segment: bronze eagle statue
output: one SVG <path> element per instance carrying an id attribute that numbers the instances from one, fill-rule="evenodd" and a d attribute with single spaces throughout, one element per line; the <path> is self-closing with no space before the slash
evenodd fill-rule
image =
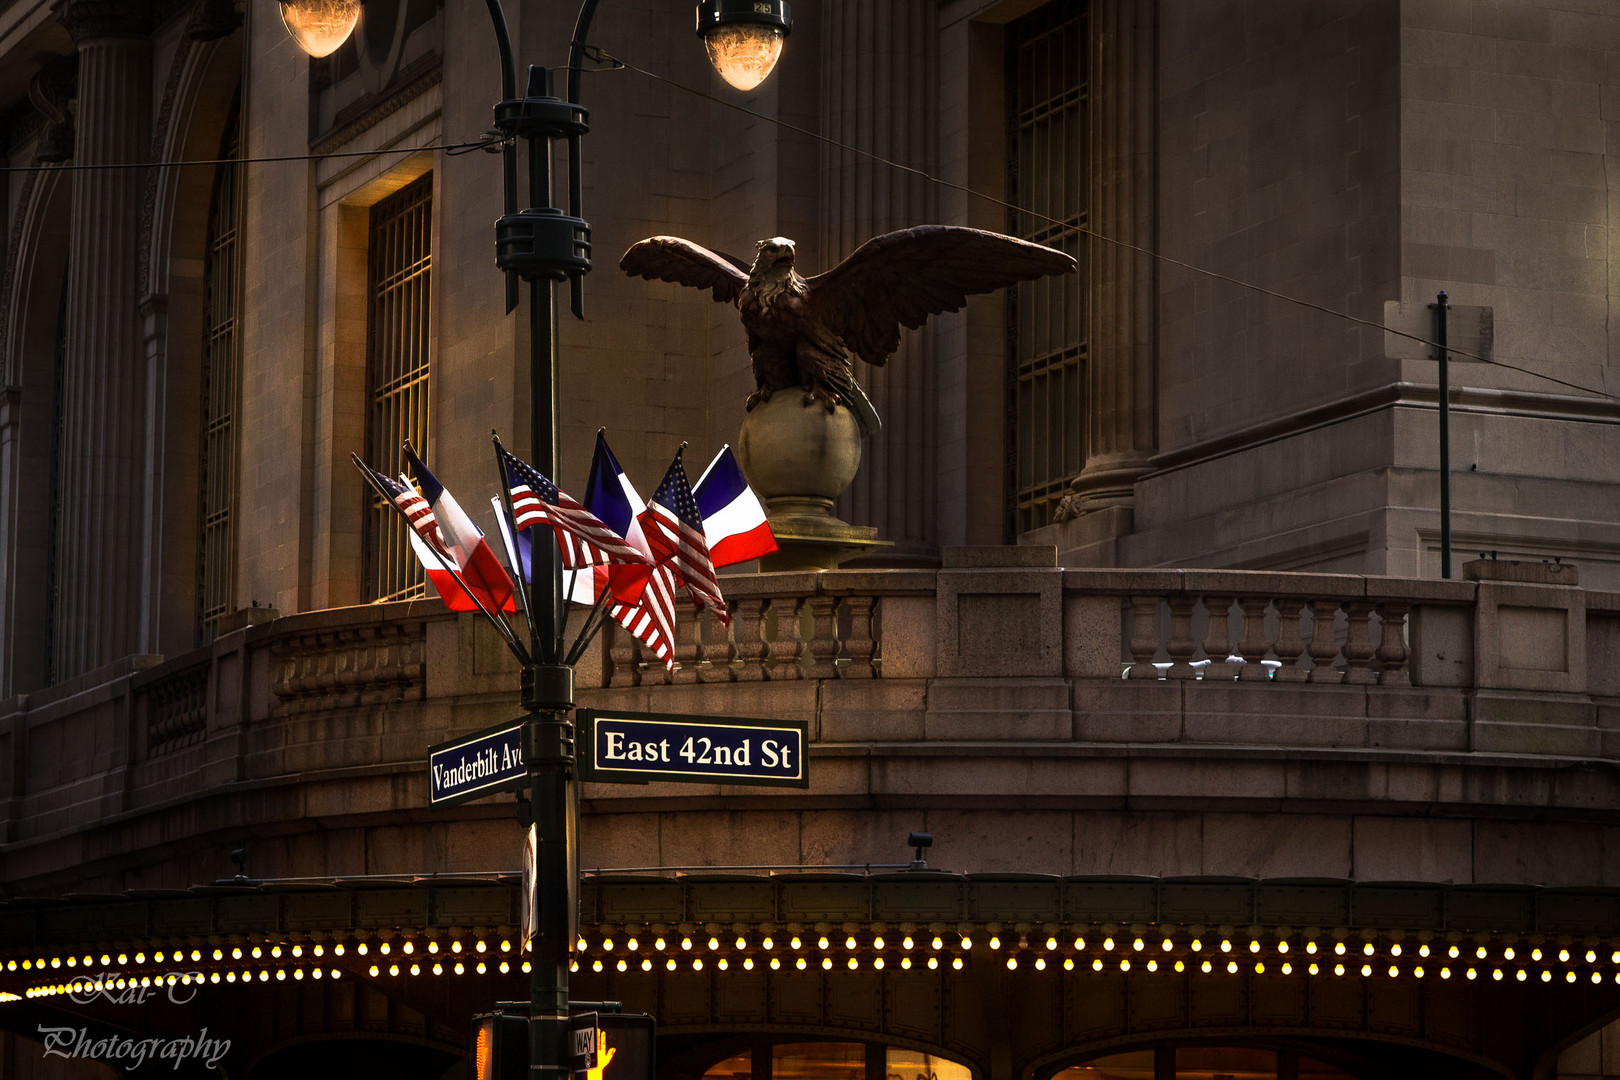
<path id="1" fill-rule="evenodd" d="M 866 241 L 832 270 L 806 279 L 796 271 L 794 242 L 782 236 L 760 241 L 752 264 L 674 236 L 654 236 L 632 245 L 619 263 L 628 275 L 709 289 L 715 300 L 739 307 L 758 389 L 745 401 L 749 411 L 776 392 L 796 386 L 803 388 L 806 407 L 819 400 L 829 411 L 841 403 L 852 411 L 869 434 L 882 428 L 876 412 L 854 377 L 853 358 L 881 366 L 900 345 L 900 327 L 919 328 L 932 315 L 962 308 L 968 295 L 989 292 L 1020 281 L 1076 271 L 1075 260 L 1061 251 L 987 231 L 955 226 L 927 225 L 891 232 Z"/>

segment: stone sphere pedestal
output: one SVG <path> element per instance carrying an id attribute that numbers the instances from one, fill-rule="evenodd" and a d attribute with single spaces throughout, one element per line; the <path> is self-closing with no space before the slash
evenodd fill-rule
<path id="1" fill-rule="evenodd" d="M 746 414 L 739 436 L 738 459 L 749 483 L 763 503 L 780 550 L 760 560 L 760 571 L 828 570 L 857 555 L 891 546 L 891 542 L 878 540 L 876 528 L 850 525 L 833 515 L 834 504 L 851 483 L 860 465 L 862 428 L 851 412 L 841 405 L 829 411 L 818 401 L 806 406 L 797 387 L 778 392 Z"/>

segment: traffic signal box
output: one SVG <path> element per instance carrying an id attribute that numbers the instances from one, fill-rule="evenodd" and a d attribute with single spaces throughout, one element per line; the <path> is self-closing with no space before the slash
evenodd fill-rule
<path id="1" fill-rule="evenodd" d="M 655 1064 L 656 1023 L 652 1016 L 641 1014 L 593 1013 L 576 1014 L 572 1018 L 572 1044 L 574 1080 L 654 1080 Z"/>
<path id="2" fill-rule="evenodd" d="M 574 1080 L 654 1080 L 656 1022 L 649 1014 L 591 1013 L 573 1015 L 570 1048 Z M 472 1043 L 473 1080 L 528 1080 L 529 1022 L 527 1017 L 507 1012 L 475 1016 Z"/>
<path id="3" fill-rule="evenodd" d="M 529 1023 L 527 1017 L 513 1014 L 494 1013 L 475 1016 L 472 1043 L 472 1080 L 526 1080 L 528 1073 L 529 1041 Z"/>

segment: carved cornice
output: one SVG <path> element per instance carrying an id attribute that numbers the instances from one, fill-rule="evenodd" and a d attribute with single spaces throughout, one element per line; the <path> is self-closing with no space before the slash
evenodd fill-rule
<path id="1" fill-rule="evenodd" d="M 71 160 L 75 151 L 74 100 L 77 90 L 77 55 L 53 59 L 38 71 L 30 82 L 29 97 L 36 110 L 46 119 L 36 150 L 36 161 L 53 163 Z"/>
<path id="2" fill-rule="evenodd" d="M 99 39 L 141 37 L 148 36 L 151 26 L 151 10 L 149 0 L 56 0 L 55 14 L 77 44 Z"/>
<path id="3" fill-rule="evenodd" d="M 429 54 L 420 58 L 402 71 L 400 80 L 381 97 L 360 102 L 340 114 L 334 127 L 310 143 L 312 153 L 322 154 L 335 150 L 377 124 L 443 80 L 441 58 L 436 54 Z"/>

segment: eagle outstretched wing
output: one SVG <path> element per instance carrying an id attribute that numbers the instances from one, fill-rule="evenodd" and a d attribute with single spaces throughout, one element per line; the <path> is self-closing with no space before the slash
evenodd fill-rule
<path id="1" fill-rule="evenodd" d="M 817 318 L 868 364 L 881 365 L 899 347 L 899 327 L 918 328 L 932 315 L 964 307 L 968 295 L 989 292 L 1020 281 L 1077 271 L 1075 260 L 1061 251 L 991 232 L 956 226 L 926 225 L 880 235 L 864 243 L 835 268 L 806 280 L 810 290 L 808 305 Z"/>
<path id="2" fill-rule="evenodd" d="M 630 247 L 621 258 L 620 266 L 627 274 L 711 290 L 715 301 L 734 304 L 748 280 L 749 265 L 732 256 L 714 252 L 690 241 L 675 236 L 655 236 L 638 242 Z"/>

